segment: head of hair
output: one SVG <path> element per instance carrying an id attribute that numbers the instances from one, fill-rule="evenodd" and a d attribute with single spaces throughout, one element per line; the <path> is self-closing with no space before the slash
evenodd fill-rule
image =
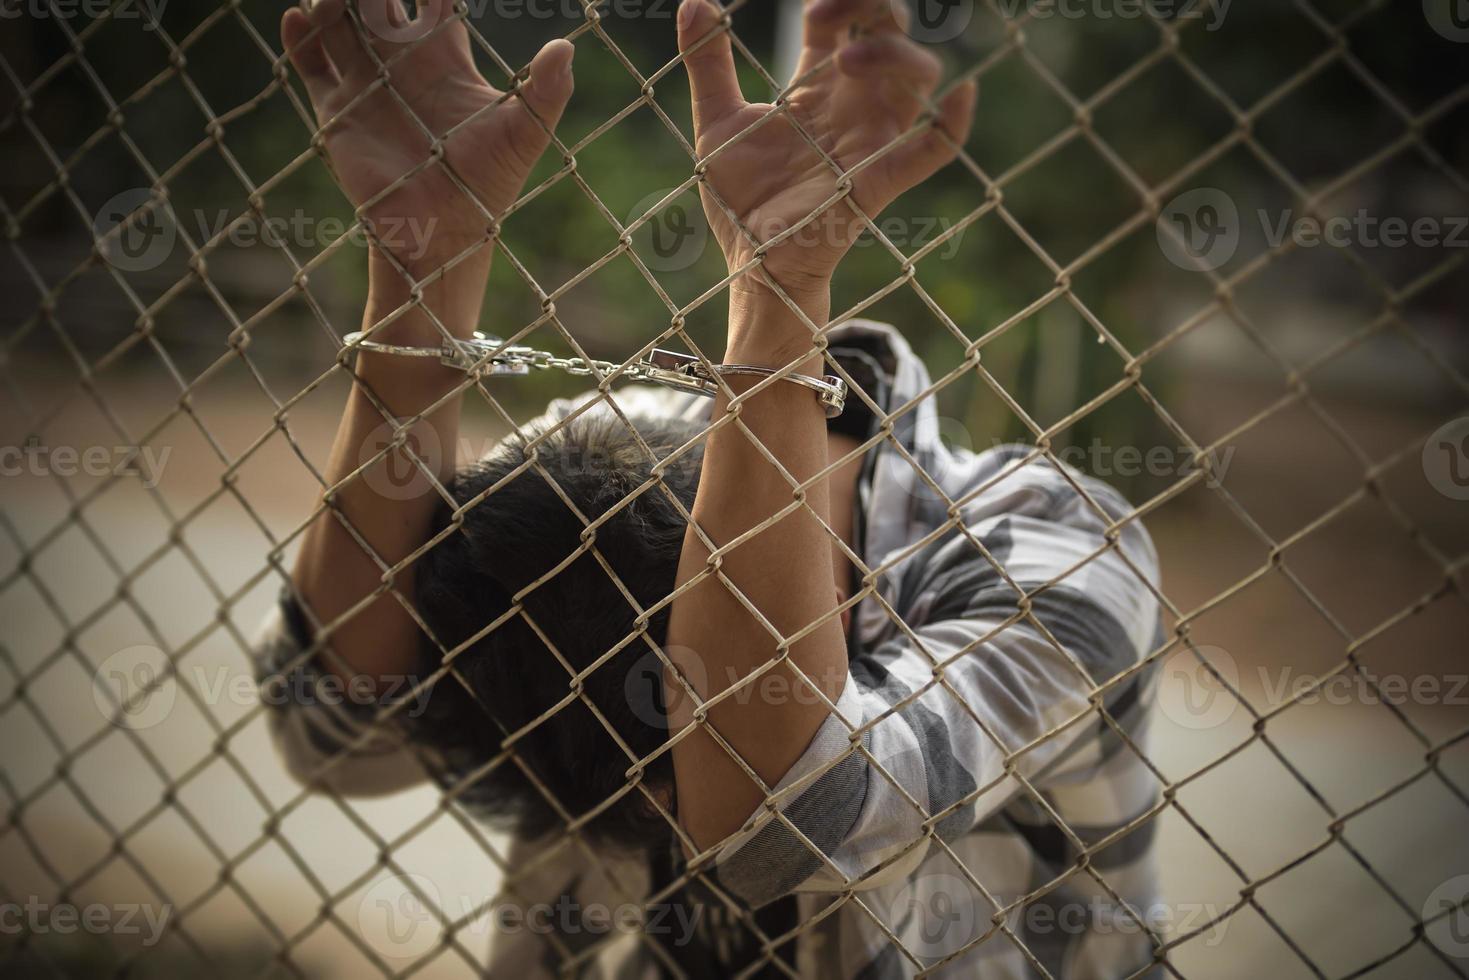
<path id="1" fill-rule="evenodd" d="M 507 748 L 514 753 L 467 786 L 459 797 L 473 811 L 530 838 L 565 825 L 546 793 L 572 818 L 594 811 L 627 785 L 627 770 L 666 742 L 656 653 L 637 632 L 638 611 L 590 550 L 583 550 L 584 525 L 612 512 L 596 529 L 593 545 L 640 609 L 647 610 L 672 592 L 687 521 L 673 500 L 692 508 L 701 458 L 699 445 L 666 460 L 700 430 L 694 424 L 665 419 L 621 418 L 600 406 L 554 428 L 548 422 L 504 439 L 488 457 L 458 473 L 449 489 L 457 507 L 441 502 L 435 527 L 449 527 L 457 509 L 461 521 L 415 566 L 418 609 L 440 645 L 453 652 L 452 670 L 431 689 L 420 723 L 452 773 L 461 776 L 506 752 L 505 736 L 538 721 Z M 600 843 L 638 850 L 669 839 L 669 821 L 635 788 L 586 825 L 585 834 Z M 672 809 L 672 765 L 666 752 L 644 769 L 643 783 Z M 647 620 L 646 635 L 661 647 L 667 631 L 667 606 Z M 573 677 L 605 658 L 583 681 L 581 698 L 573 697 Z M 661 484 L 644 488 L 656 460 L 665 460 Z M 425 637 L 426 653 L 436 667 L 443 653 Z M 533 585 L 511 614 L 514 598 Z"/>

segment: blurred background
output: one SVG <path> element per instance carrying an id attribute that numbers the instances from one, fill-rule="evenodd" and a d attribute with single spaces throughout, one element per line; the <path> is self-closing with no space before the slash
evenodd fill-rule
<path id="1" fill-rule="evenodd" d="M 1469 833 L 1469 600 L 1463 586 L 1469 507 L 1469 13 L 1462 1 L 1240 0 L 1231 4 L 955 2 L 919 18 L 953 74 L 978 73 L 982 97 L 968 157 L 901 199 L 841 267 L 833 308 L 845 310 L 897 281 L 903 255 L 920 254 L 914 282 L 883 293 L 862 315 L 898 325 L 938 378 L 978 344 L 985 373 L 962 373 L 936 395 L 945 439 L 976 450 L 1045 433 L 1066 460 L 1115 484 L 1141 506 L 1162 555 L 1169 628 L 1186 617 L 1194 647 L 1163 658 L 1152 761 L 1178 804 L 1159 816 L 1173 970 L 1185 977 L 1469 976 Z M 447 951 L 430 920 L 405 940 L 378 911 L 412 896 L 378 860 L 383 841 L 459 915 L 493 896 L 499 873 L 480 834 L 423 790 L 352 805 L 300 792 L 271 751 L 247 642 L 276 596 L 315 498 L 348 378 L 333 365 L 341 334 L 357 328 L 367 279 L 363 246 L 341 238 L 352 210 L 310 145 L 312 123 L 277 81 L 281 2 L 68 4 L 26 0 L 0 10 L 0 449 L 0 847 L 0 961 L 7 976 L 254 976 L 473 975 L 490 926 L 476 918 Z M 521 67 L 545 40 L 575 33 L 577 93 L 558 134 L 582 179 L 619 223 L 641 217 L 690 174 L 687 80 L 674 58 L 673 0 L 623 0 L 588 30 L 579 2 L 469 3 L 470 19 L 507 65 Z M 556 179 L 505 223 L 504 245 L 555 303 L 562 324 L 589 355 L 621 361 L 666 330 L 672 311 L 627 255 L 618 253 L 619 231 L 574 180 Z M 725 275 L 691 193 L 666 201 L 633 236 L 633 248 L 674 303 L 688 304 Z M 467 445 L 478 452 L 581 382 L 547 371 L 468 398 Z M 799 3 L 753 0 L 733 10 L 735 33 L 777 82 L 788 75 Z M 483 330 L 510 337 L 538 317 L 541 300 L 503 257 L 495 263 Z M 167 203 L 129 250 L 101 255 L 96 238 L 164 188 Z M 146 681 L 171 658 L 179 668 L 133 716 L 113 725 L 107 684 Z M 17 927 L 20 909 L 99 906 L 99 928 Z M 705 351 L 721 350 L 722 301 L 690 314 L 691 334 Z M 542 326 L 521 342 L 570 354 L 560 332 Z M 1309 218 L 1338 219 L 1336 240 L 1312 243 Z M 747 96 L 771 97 L 767 76 L 744 65 Z M 554 178 L 564 161 L 552 151 L 527 186 Z M 503 81 L 493 56 L 478 51 L 488 79 Z M 140 904 L 130 932 L 115 910 Z"/>

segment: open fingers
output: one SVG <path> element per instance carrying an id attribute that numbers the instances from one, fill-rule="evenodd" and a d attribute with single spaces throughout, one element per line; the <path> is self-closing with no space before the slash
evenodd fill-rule
<path id="1" fill-rule="evenodd" d="M 871 33 L 901 31 L 902 24 L 900 20 L 906 13 L 906 6 L 899 0 L 809 0 L 804 11 L 802 69 L 807 69 L 842 45 L 851 35 L 853 28 L 859 28 Z"/>
<path id="2" fill-rule="evenodd" d="M 346 13 L 346 0 L 316 0 L 311 5 L 307 15 L 311 24 L 319 29 L 322 42 L 339 77 L 347 81 L 361 79 L 370 74 L 376 67 L 363 44 L 356 27 Z"/>
<path id="3" fill-rule="evenodd" d="M 408 14 L 402 0 L 358 0 L 357 13 L 370 40 L 376 42 L 386 41 L 393 42 L 412 40 L 415 24 Z"/>
<path id="4" fill-rule="evenodd" d="M 297 7 L 292 7 L 283 14 L 281 25 L 281 39 L 293 66 L 304 83 L 313 106 L 320 115 L 324 111 L 325 102 L 340 81 L 325 49 L 319 32 L 315 32 L 312 23 L 304 11 Z"/>
<path id="5" fill-rule="evenodd" d="M 895 192 L 901 193 L 926 179 L 953 160 L 968 138 L 971 130 L 978 91 L 976 83 L 970 79 L 952 89 L 940 102 L 929 132 L 897 149 L 892 153 L 891 170 L 899 186 Z"/>
<path id="6" fill-rule="evenodd" d="M 678 41 L 690 82 L 696 132 L 737 110 L 745 104 L 740 88 L 728 32 L 722 29 L 720 12 L 707 0 L 683 0 L 678 13 Z"/>
<path id="7" fill-rule="evenodd" d="M 425 36 L 440 25 L 452 19 L 457 20 L 447 28 L 458 51 L 472 62 L 472 55 L 469 34 L 464 21 L 456 17 L 454 0 L 417 0 L 416 7 L 417 15 L 414 22 L 422 31 Z"/>
<path id="8" fill-rule="evenodd" d="M 843 74 L 859 79 L 881 76 L 889 80 L 907 83 L 919 94 L 925 96 L 933 91 L 942 76 L 942 64 L 934 54 L 916 44 L 904 35 L 893 33 L 882 33 L 854 41 L 838 50 L 837 63 Z"/>
<path id="9" fill-rule="evenodd" d="M 839 49 L 837 57 L 838 71 L 863 93 L 863 101 L 872 103 L 872 121 L 888 123 L 899 130 L 908 128 L 917 118 L 942 77 L 942 66 L 938 58 L 900 33 L 882 33 L 855 41 Z"/>
<path id="10" fill-rule="evenodd" d="M 415 16 L 409 17 L 404 0 L 357 0 L 357 12 L 370 42 L 380 57 L 386 60 L 405 47 L 413 47 L 431 35 L 446 34 L 456 52 L 470 58 L 469 37 L 463 21 L 456 16 L 453 0 L 419 0 L 415 5 Z M 436 49 L 440 42 L 433 42 Z"/>

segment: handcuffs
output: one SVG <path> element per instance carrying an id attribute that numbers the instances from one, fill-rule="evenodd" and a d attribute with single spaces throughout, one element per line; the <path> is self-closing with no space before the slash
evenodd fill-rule
<path id="1" fill-rule="evenodd" d="M 694 356 L 657 348 L 624 368 L 620 363 L 575 357 L 563 358 L 532 347 L 507 346 L 505 340 L 479 332 L 466 339 L 444 340 L 439 347 L 417 347 L 389 344 L 367 339 L 361 331 L 344 336 L 344 350 L 417 357 L 435 357 L 442 364 L 484 377 L 527 376 L 532 369 L 558 369 L 577 376 L 618 373 L 625 380 L 654 384 L 711 398 L 721 390 L 717 376 L 772 376 L 779 372 L 775 369 L 743 364 L 708 364 Z M 830 375 L 819 378 L 801 374 L 784 374 L 779 380 L 798 384 L 813 391 L 828 420 L 842 414 L 848 389 L 843 379 Z"/>

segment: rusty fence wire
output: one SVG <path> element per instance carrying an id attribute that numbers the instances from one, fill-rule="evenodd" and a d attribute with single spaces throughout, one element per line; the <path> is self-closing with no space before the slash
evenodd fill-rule
<path id="1" fill-rule="evenodd" d="M 1467 771 L 1449 764 L 1469 736 L 1469 711 L 1429 727 L 1383 688 L 1362 651 L 1430 616 L 1464 617 L 1464 556 L 1426 532 L 1394 489 L 1394 474 L 1438 464 L 1446 496 L 1469 484 L 1469 383 L 1453 352 L 1423 333 L 1410 312 L 1417 299 L 1465 275 L 1464 251 L 1446 247 L 1406 282 L 1391 281 L 1357 240 L 1331 243 L 1364 297 L 1355 322 L 1312 351 L 1291 350 L 1237 299 L 1309 244 L 1291 235 L 1231 265 L 1230 196 L 1200 184 L 1213 163 L 1244 153 L 1302 217 L 1329 223 L 1335 199 L 1405 154 L 1433 175 L 1452 213 L 1469 214 L 1469 174 L 1426 136 L 1469 105 L 1469 81 L 1448 75 L 1427 105 L 1409 105 L 1356 54 L 1353 30 L 1391 5 L 1289 0 L 1320 52 L 1242 103 L 1189 53 L 1189 33 L 1208 29 L 1202 17 L 1142 15 L 1151 39 L 1143 55 L 1082 98 L 1031 44 L 1055 5 L 986 1 L 925 7 L 918 22 L 929 29 L 936 11 L 988 32 L 983 46 L 934 36 L 954 70 L 944 86 L 1017 70 L 1071 113 L 1071 123 L 998 173 L 963 148 L 950 171 L 978 192 L 977 205 L 916 249 L 892 240 L 877 215 L 863 215 L 870 237 L 899 271 L 832 319 L 853 319 L 899 291 L 916 298 L 959 348 L 914 402 L 887 413 L 849 375 L 847 379 L 881 424 L 866 445 L 892 444 L 899 417 L 957 383 L 986 389 L 1014 415 L 1033 459 L 1064 461 L 1062 434 L 1119 398 L 1136 398 L 1192 464 L 1111 526 L 1113 535 L 1191 493 L 1204 492 L 1268 558 L 1199 602 L 1175 605 L 1163 578 L 1164 642 L 1135 668 L 1090 692 L 1098 719 L 1110 688 L 1159 664 L 1192 673 L 1242 711 L 1247 731 L 1177 777 L 1128 739 L 1158 783 L 1159 803 L 1130 826 L 1171 819 L 1221 868 L 1232 897 L 1172 931 L 1138 918 L 1165 975 L 1191 976 L 1178 952 L 1245 914 L 1275 937 L 1282 976 L 1469 976 L 1468 885 L 1425 899 L 1354 840 L 1393 801 L 1432 785 L 1448 817 L 1424 815 L 1421 829 L 1395 809 L 1395 834 L 1410 838 L 1447 820 L 1469 827 Z M 130 949 L 117 971 L 146 973 L 161 951 L 183 948 L 189 971 L 232 973 L 240 961 L 196 925 L 223 901 L 267 943 L 260 974 L 311 975 L 323 934 L 355 950 L 359 975 L 482 970 L 483 941 L 476 931 L 493 894 L 467 907 L 446 900 L 402 857 L 426 832 L 448 833 L 496 872 L 508 894 L 534 870 L 509 865 L 502 843 L 459 807 L 457 785 L 415 818 L 386 823 L 328 786 L 333 759 L 292 790 L 238 745 L 270 709 L 260 702 L 232 711 L 183 676 L 197 650 L 223 642 L 237 663 L 252 664 L 252 634 L 238 607 L 289 584 L 289 557 L 312 521 L 347 519 L 303 508 L 283 534 L 241 476 L 257 455 L 307 473 L 320 493 L 333 491 L 319 465 L 322 432 L 297 421 L 354 370 L 340 346 L 349 330 L 316 295 L 326 267 L 349 250 L 360 223 L 317 251 L 282 238 L 264 240 L 290 273 L 281 290 L 249 311 L 216 283 L 235 259 L 230 236 L 269 221 L 272 197 L 322 159 L 318 127 L 276 39 L 235 0 L 223 0 L 177 36 L 147 3 L 105 3 L 83 18 L 61 0 L 39 0 L 12 13 L 46 20 L 65 37 L 65 53 L 25 68 L 3 56 L 3 133 L 43 157 L 50 179 L 0 196 L 9 279 L 0 362 L 13 449 L 45 445 L 57 422 L 83 406 L 95 440 L 147 448 L 185 427 L 219 466 L 219 476 L 183 509 L 154 481 L 143 480 L 152 513 L 127 534 L 105 498 L 152 464 L 137 458 L 89 483 L 47 478 L 51 519 L 33 523 L 17 505 L 0 507 L 0 596 L 46 629 L 0 630 L 0 718 L 24 724 L 33 742 L 6 744 L 0 843 L 32 870 L 24 885 L 0 870 L 0 903 L 76 903 L 122 868 L 135 894 L 166 910 L 155 942 Z M 659 100 L 686 83 L 678 57 L 649 72 L 624 51 L 607 6 L 576 0 L 569 41 L 615 58 L 637 90 L 630 102 L 570 143 L 553 138 L 550 169 L 531 182 L 503 222 L 549 193 L 577 202 L 587 225 L 610 229 L 615 243 L 576 275 L 551 287 L 501 238 L 496 273 L 514 276 L 540 307 L 527 323 L 491 327 L 509 342 L 557 346 L 579 361 L 585 385 L 608 393 L 632 361 L 655 346 L 680 346 L 708 358 L 687 324 L 708 304 L 721 304 L 728 278 L 681 303 L 633 240 L 703 177 L 683 118 Z M 1299 612 L 1330 634 L 1335 661 L 1265 707 L 1256 704 L 1195 636 L 1195 626 L 1267 580 L 1288 582 Z M 1344 677 L 1376 696 L 1417 760 L 1345 807 L 1277 742 L 1280 725 Z M 1223 451 L 1297 411 L 1315 419 L 1353 462 L 1309 519 L 1282 530 L 1256 518 L 1215 467 Z M 1409 603 L 1365 626 L 1346 622 L 1292 560 L 1321 532 L 1363 506 L 1374 508 L 1432 579 Z M 1207 441 L 1195 438 L 1143 372 L 1197 332 L 1224 322 L 1282 386 L 1274 399 Z M 986 366 L 985 351 L 1051 307 L 1068 309 L 1121 368 L 1101 389 L 1054 420 L 1039 421 Z M 1367 445 L 1316 381 L 1385 335 L 1412 351 L 1423 382 L 1452 393 L 1450 414 L 1387 451 Z M 1142 177 L 1096 124 L 1115 98 L 1163 65 L 1229 120 L 1227 133 L 1158 182 Z M 1263 751 L 1307 794 L 1313 811 L 1269 870 L 1239 862 L 1189 792 L 1246 754 Z M 1394 125 L 1364 151 L 1338 156 L 1333 178 L 1304 180 L 1258 136 L 1259 120 L 1295 93 L 1344 72 Z M 1051 276 L 1050 288 L 996 323 L 953 315 L 921 279 L 923 266 L 980 221 L 1002 223 Z M 1008 190 L 1078 145 L 1102 160 L 1132 213 L 1071 259 L 1057 259 L 1012 209 Z M 1206 286 L 1206 299 L 1135 343 L 1073 286 L 1077 278 L 1138 234 Z M 580 160 L 601 137 L 636 113 L 651 114 L 682 151 L 686 178 L 625 219 L 599 195 Z M 1322 927 L 1270 900 L 1271 886 L 1324 853 L 1346 859 L 1371 881 L 1371 908 L 1342 908 L 1337 895 L 1314 894 L 1314 915 L 1347 928 L 1360 915 L 1390 922 L 1395 941 L 1344 969 L 1297 931 Z M 630 263 L 665 310 L 658 334 L 620 363 L 595 359 L 562 314 L 565 298 L 610 265 Z M 394 959 L 363 934 L 355 905 L 387 875 L 433 927 L 434 942 Z M 1109 842 L 1086 847 L 1064 878 L 1010 901 L 969 882 L 989 902 L 980 936 L 936 962 L 892 939 L 914 971 L 941 967 L 984 943 L 1019 943 L 1006 918 L 1075 875 L 1111 892 L 1093 857 Z M 178 92 L 209 121 L 177 160 L 151 160 L 128 130 L 162 89 Z M 227 33 L 234 58 L 269 62 L 272 80 L 250 97 L 221 106 L 195 80 L 200 45 Z M 285 391 L 257 349 L 283 309 L 303 310 L 321 339 L 306 382 Z M 247 203 L 204 236 L 175 212 L 179 176 L 205 160 Z M 74 177 L 103 143 L 126 154 L 146 183 L 104 223 Z M 298 119 L 288 165 L 260 174 L 232 147 L 262 106 L 284 100 Z M 115 685 L 92 683 L 102 665 L 92 638 L 125 614 L 163 660 Z M 90 139 L 55 146 L 38 105 L 63 77 L 106 111 Z M 63 310 L 102 278 L 124 300 L 128 329 L 99 349 Z M 203 304 L 229 328 L 192 341 L 209 352 L 201 368 L 180 360 L 155 327 L 174 303 Z M 189 601 L 210 608 L 208 623 L 191 635 L 174 635 L 146 579 L 164 565 L 193 580 Z M 242 368 L 252 383 L 247 438 L 217 437 L 208 391 L 215 378 Z M 140 358 L 162 367 L 169 386 L 156 412 L 143 415 L 110 395 L 109 373 Z M 61 795 L 109 845 L 82 863 L 58 859 L 45 813 Z M 288 922 L 253 888 L 250 869 L 264 856 L 295 868 L 296 889 L 316 914 Z M 628 751 L 628 785 L 592 812 L 570 813 L 542 786 L 565 828 L 558 843 L 594 868 L 603 861 L 579 830 L 626 793 L 642 793 L 643 759 Z M 147 791 L 123 809 L 86 761 L 101 744 L 122 739 Z M 90 252 L 66 269 L 41 260 L 30 227 L 60 215 L 90 236 Z M 162 819 L 207 858 L 205 878 L 161 866 L 136 842 Z M 140 292 L 132 278 L 164 219 L 187 260 L 176 281 Z M 222 832 L 192 784 L 226 785 L 264 815 L 252 836 Z M 290 831 L 301 812 L 343 828 L 374 856 L 349 868 Z M 740 35 L 759 0 L 734 0 L 724 18 L 745 76 L 780 94 L 788 84 Z M 166 690 L 199 720 L 193 745 L 161 744 L 139 720 Z M 511 89 L 523 73 L 495 47 L 495 11 L 459 4 L 477 54 Z M 83 542 L 105 584 L 99 603 L 77 609 L 70 572 L 47 555 Z M 126 83 L 93 67 L 94 51 L 128 26 L 147 70 Z M 221 571 L 208 528 L 222 507 L 262 545 Z M 467 374 L 460 390 L 505 431 L 520 424 L 501 383 Z M 515 742 L 573 700 L 598 713 L 582 690 L 583 674 L 568 667 L 566 695 L 523 731 L 503 733 L 501 753 L 484 767 L 516 766 Z M 438 685 L 455 683 L 459 647 L 440 647 L 442 666 L 378 715 L 384 727 Z M 7 930 L 3 955 L 21 957 L 42 975 L 69 975 L 32 932 Z M 413 421 L 384 415 L 387 437 L 358 472 L 405 445 L 436 493 L 453 502 L 407 439 Z M 57 684 L 78 685 L 109 717 L 61 718 L 47 706 Z M 380 559 L 381 589 L 319 632 L 320 642 L 381 594 L 397 593 L 393 573 L 442 542 L 451 526 L 397 565 Z M 39 391 L 24 374 L 30 350 L 44 341 L 61 367 Z M 570 975 L 600 952 L 600 943 L 574 951 L 548 936 L 547 957 Z M 1423 19 L 1453 44 L 1453 3 L 1393 13 Z M 594 533 L 616 511 L 588 516 L 580 548 L 616 579 Z M 898 555 L 876 568 L 857 561 L 866 599 Z M 803 934 L 765 935 L 751 917 L 746 924 L 770 953 Z M 832 903 L 862 908 L 884 930 L 856 883 Z M 1221 964 L 1201 975 L 1230 975 L 1228 945 L 1211 951 Z M 934 831 L 939 815 L 923 814 L 929 846 L 948 848 Z M 920 478 L 952 515 L 958 508 L 925 473 Z M 656 645 L 640 633 L 609 640 L 609 652 L 631 643 Z M 658 490 L 656 474 L 623 501 Z M 518 602 L 487 629 L 526 613 Z M 22 777 L 20 755 L 46 765 Z M 556 483 L 532 455 L 525 468 Z M 634 910 L 659 897 L 626 895 Z M 1036 792 L 1012 764 L 1007 775 Z"/>

